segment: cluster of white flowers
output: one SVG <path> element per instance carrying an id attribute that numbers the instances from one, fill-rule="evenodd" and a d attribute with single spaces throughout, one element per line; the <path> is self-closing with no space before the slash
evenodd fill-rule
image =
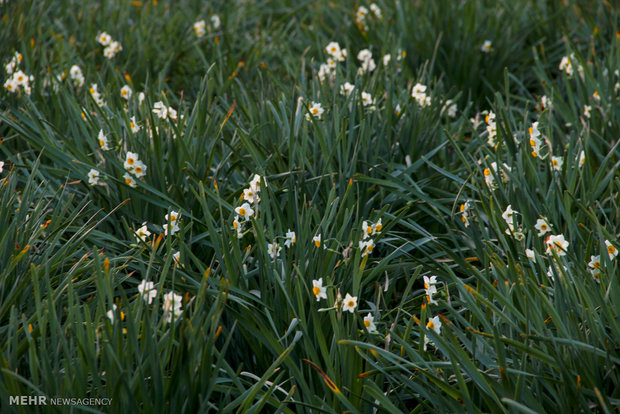
<path id="1" fill-rule="evenodd" d="M 425 276 L 423 277 L 424 283 L 425 293 L 428 304 L 437 304 L 437 301 L 433 299 L 433 295 L 437 293 L 437 286 L 436 288 L 437 280 L 437 276 L 433 276 L 429 277 Z"/>
<path id="2" fill-rule="evenodd" d="M 491 189 L 496 189 L 496 184 L 495 180 L 494 175 L 498 174 L 498 167 L 496 162 L 491 162 L 491 168 L 486 168 L 482 171 L 484 176 L 486 185 Z M 505 181 L 507 180 L 507 176 L 506 172 L 502 170 L 501 173 L 502 180 Z M 503 163 L 503 168 L 508 171 L 511 171 L 511 168 L 505 163 Z"/>
<path id="3" fill-rule="evenodd" d="M 34 82 L 34 78 L 32 75 L 28 75 L 21 70 L 17 70 L 19 63 L 23 60 L 23 56 L 18 52 L 15 53 L 11 60 L 5 66 L 6 71 L 9 76 L 4 84 L 4 88 L 11 93 L 17 93 L 21 87 L 27 95 L 31 95 L 31 89 L 30 82 Z"/>
<path id="4" fill-rule="evenodd" d="M 573 63 L 575 63 L 579 76 L 583 78 L 584 74 L 584 70 L 582 66 L 578 62 L 576 58 L 574 52 L 568 56 L 562 57 L 559 67 L 559 70 L 565 73 L 567 76 L 572 77 L 574 73 Z"/>
<path id="5" fill-rule="evenodd" d="M 376 101 L 377 100 L 373 98 L 371 94 L 366 92 L 361 92 L 361 96 L 363 107 L 370 111 L 372 111 L 376 109 L 375 105 Z"/>
<path id="6" fill-rule="evenodd" d="M 69 74 L 74 86 L 79 88 L 83 86 L 85 82 L 85 78 L 80 67 L 77 65 L 72 65 L 69 71 Z"/>
<path id="7" fill-rule="evenodd" d="M 374 224 L 373 224 L 365 220 L 362 223 L 362 240 L 360 240 L 358 245 L 360 249 L 362 257 L 370 255 L 373 251 L 375 246 L 375 242 L 371 237 L 380 233 L 382 229 L 382 219 L 380 219 Z"/>
<path id="8" fill-rule="evenodd" d="M 23 55 L 20 53 L 16 51 L 11 59 L 5 66 L 5 70 L 9 76 L 10 75 L 13 74 L 23 59 Z"/>
<path id="9" fill-rule="evenodd" d="M 356 17 L 355 19 L 359 26 L 365 30 L 369 29 L 368 28 L 366 20 L 369 14 L 369 10 L 364 6 L 360 6 L 355 13 Z M 380 9 L 377 4 L 373 3 L 369 6 L 370 11 L 374 14 L 377 19 L 382 19 L 382 13 Z"/>
<path id="10" fill-rule="evenodd" d="M 272 260 L 274 260 L 278 257 L 280 256 L 280 251 L 281 253 L 282 248 L 278 243 L 274 241 L 273 243 L 268 243 L 268 253 Z"/>
<path id="11" fill-rule="evenodd" d="M 335 71 L 337 64 L 336 62 L 341 62 L 345 61 L 347 54 L 347 49 L 342 49 L 338 43 L 333 41 L 327 44 L 325 49 L 328 55 L 330 56 L 325 63 L 322 63 L 319 68 L 318 76 L 321 82 L 325 81 L 327 77 L 332 82 L 335 76 Z"/>
<path id="12" fill-rule="evenodd" d="M 235 209 L 236 216 L 233 222 L 233 227 L 236 231 L 239 239 L 243 237 L 244 226 L 245 222 L 253 216 L 255 212 L 252 207 L 252 203 L 257 209 L 260 198 L 259 194 L 261 189 L 261 175 L 255 174 L 253 178 L 249 183 L 249 187 L 243 190 L 242 199 L 246 201 L 240 206 Z M 245 220 L 243 222 L 239 221 L 241 217 Z"/>
<path id="13" fill-rule="evenodd" d="M 206 34 L 206 24 L 204 20 L 196 21 L 193 25 L 193 29 L 197 37 L 201 38 L 202 37 Z M 210 21 L 212 28 L 216 30 L 220 27 L 221 23 L 221 21 L 218 15 L 215 15 L 211 16 Z"/>
<path id="14" fill-rule="evenodd" d="M 153 300 L 157 297 L 157 291 L 154 286 L 154 283 L 151 281 L 142 280 L 138 286 L 139 296 L 143 298 L 143 300 L 149 304 L 151 304 Z"/>
<path id="15" fill-rule="evenodd" d="M 531 154 L 534 157 L 540 157 L 540 151 L 542 142 L 540 138 L 541 134 L 538 128 L 538 122 L 534 122 L 529 129 L 529 143 L 532 149 Z"/>
<path id="16" fill-rule="evenodd" d="M 101 93 L 98 90 L 98 85 L 93 83 L 89 89 L 91 96 L 96 103 L 97 105 L 101 107 L 105 105 L 105 101 L 104 103 Z"/>
<path id="17" fill-rule="evenodd" d="M 100 130 L 97 138 L 99 143 L 100 149 L 106 151 L 110 149 L 109 145 L 109 141 L 107 137 L 105 135 L 103 130 Z"/>
<path id="18" fill-rule="evenodd" d="M 122 45 L 117 41 L 113 40 L 109 34 L 105 32 L 100 32 L 96 37 L 96 41 L 105 47 L 103 53 L 106 58 L 111 59 L 115 57 L 117 53 L 119 53 L 122 49 Z"/>
<path id="19" fill-rule="evenodd" d="M 511 205 L 508 205 L 505 211 L 503 212 L 502 217 L 509 228 L 504 232 L 508 235 L 512 235 L 519 241 L 523 239 L 524 235 L 520 227 L 516 229 L 514 223 L 515 223 L 514 219 L 514 215 L 519 213 L 512 209 Z"/>
<path id="20" fill-rule="evenodd" d="M 358 74 L 361 75 L 374 71 L 376 68 L 376 64 L 373 58 L 372 52 L 368 49 L 363 49 L 358 53 L 357 58 L 361 62 L 361 66 L 358 70 Z"/>
<path id="21" fill-rule="evenodd" d="M 485 117 L 487 137 L 487 144 L 495 148 L 497 146 L 497 142 L 496 137 L 497 139 L 496 117 L 493 111 L 490 111 Z"/>
<path id="22" fill-rule="evenodd" d="M 169 235 L 172 236 L 177 233 L 180 229 L 179 225 L 180 221 L 180 212 L 172 210 L 171 209 L 170 214 L 165 214 L 165 220 L 168 222 L 164 226 L 164 235 L 167 236 Z"/>
<path id="23" fill-rule="evenodd" d="M 161 119 L 165 119 L 169 118 L 174 121 L 177 121 L 177 112 L 174 108 L 165 105 L 165 103 L 159 101 L 154 104 L 152 111 L 154 113 Z"/>
<path id="24" fill-rule="evenodd" d="M 179 318 L 183 312 L 182 307 L 182 296 L 178 295 L 173 292 L 168 292 L 170 293 L 165 294 L 163 298 L 164 300 L 162 305 L 164 320 L 165 322 L 169 323 Z"/>
<path id="25" fill-rule="evenodd" d="M 464 203 L 461 204 L 459 210 L 460 208 L 461 219 L 465 227 L 469 227 L 470 223 L 470 217 L 471 203 L 469 200 Z"/>
<path id="26" fill-rule="evenodd" d="M 348 82 L 346 82 L 340 86 L 340 94 L 348 98 L 355 88 L 355 85 L 352 84 Z"/>
<path id="27" fill-rule="evenodd" d="M 139 160 L 139 154 L 131 152 L 127 152 L 125 161 L 124 162 L 124 168 L 130 173 L 134 175 L 139 178 L 144 177 L 146 173 L 147 166 L 143 162 Z"/>
<path id="28" fill-rule="evenodd" d="M 416 100 L 417 104 L 421 107 L 426 107 L 431 105 L 431 96 L 426 94 L 427 86 L 420 83 L 417 83 L 412 89 L 411 96 Z"/>
<path id="29" fill-rule="evenodd" d="M 557 235 L 550 235 L 546 242 L 547 246 L 546 253 L 551 255 L 553 251 L 559 256 L 565 256 L 569 243 L 565 238 L 563 234 Z"/>
<path id="30" fill-rule="evenodd" d="M 440 112 L 440 115 L 447 114 L 448 117 L 453 118 L 457 115 L 458 105 L 450 99 L 447 99 L 443 104 L 442 108 Z"/>
<path id="31" fill-rule="evenodd" d="M 600 255 L 592 255 L 588 264 L 588 269 L 597 282 L 599 280 L 602 266 L 601 265 L 601 259 Z M 610 262 L 618 256 L 619 252 L 618 250 L 609 240 L 605 240 L 605 247 L 609 257 Z"/>

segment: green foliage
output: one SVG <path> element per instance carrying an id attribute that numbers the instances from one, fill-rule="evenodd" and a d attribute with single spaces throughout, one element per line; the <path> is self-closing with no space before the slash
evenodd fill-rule
<path id="1" fill-rule="evenodd" d="M 470 1 L 379 1 L 380 17 L 367 3 L 316 1 L 196 1 L 78 2 L 69 0 L 11 1 L 0 3 L 2 66 L 21 53 L 17 69 L 34 78 L 13 92 L 5 87 L 13 76 L 3 69 L 0 102 L 0 264 L 0 412 L 28 412 L 28 408 L 9 404 L 10 395 L 113 399 L 110 407 L 79 407 L 94 412 L 355 412 L 614 412 L 620 409 L 620 322 L 619 259 L 611 254 L 620 246 L 619 53 L 618 10 L 609 2 Z M 332 40 L 348 52 L 320 79 Z M 109 60 L 97 38 L 104 31 L 123 48 Z M 361 74 L 359 51 L 370 50 L 377 68 Z M 352 313 L 342 307 L 347 293 L 357 299 Z M 152 303 L 141 292 L 146 281 L 154 284 Z M 326 298 L 317 297 L 313 282 L 321 278 Z M 326 111 L 319 118 L 309 111 L 314 101 Z M 198 36 L 192 25 L 204 19 L 205 36 Z M 72 72 L 73 64 L 82 69 L 83 86 Z M 153 111 L 158 104 L 166 107 L 166 118 Z M 355 87 L 350 95 L 341 91 L 346 81 Z M 127 100 L 120 94 L 124 85 L 133 91 Z M 143 161 L 144 176 L 132 168 Z M 63 407 L 47 407 L 39 411 L 60 412 Z M 108 142 L 106 150 L 99 141 L 100 131 Z M 411 93 L 426 85 L 424 96 Z"/>

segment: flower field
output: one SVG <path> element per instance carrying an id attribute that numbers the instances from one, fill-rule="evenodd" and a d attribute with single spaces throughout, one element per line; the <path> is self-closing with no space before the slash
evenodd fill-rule
<path id="1" fill-rule="evenodd" d="M 611 413 L 620 411 L 620 7 L 615 2 L 575 0 L 426 1 L 422 0 L 333 1 L 325 0 L 134 1 L 0 0 L 0 413 L 60 412 L 161 413 Z"/>

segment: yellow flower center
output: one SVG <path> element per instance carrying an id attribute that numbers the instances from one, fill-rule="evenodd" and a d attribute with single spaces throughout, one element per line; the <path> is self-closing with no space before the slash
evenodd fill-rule
<path id="1" fill-rule="evenodd" d="M 368 320 L 364 320 L 364 324 L 366 328 L 369 328 L 371 324 L 372 323 Z"/>
<path id="2" fill-rule="evenodd" d="M 537 153 L 534 151 L 533 150 L 532 155 L 533 157 L 537 157 Z"/>
<path id="3" fill-rule="evenodd" d="M 466 223 L 467 221 L 467 217 L 463 215 L 461 218 L 463 223 Z"/>
<path id="4" fill-rule="evenodd" d="M 545 231 L 547 230 L 547 226 L 544 224 L 541 225 L 541 230 Z"/>
<path id="5" fill-rule="evenodd" d="M 24 78 L 23 77 L 21 74 L 18 78 L 18 81 L 21 82 L 22 82 Z"/>
<path id="6" fill-rule="evenodd" d="M 424 284 L 425 289 L 429 289 L 429 286 L 425 281 Z"/>
<path id="7" fill-rule="evenodd" d="M 106 143 L 102 140 L 99 140 L 99 144 L 102 148 L 105 144 Z"/>
<path id="8" fill-rule="evenodd" d="M 128 157 L 127 162 L 129 165 L 133 165 L 135 161 L 133 158 L 129 158 Z"/>
<path id="9" fill-rule="evenodd" d="M 616 251 L 615 247 L 613 245 L 609 245 L 607 248 L 608 253 L 610 254 L 614 254 Z"/>
<path id="10" fill-rule="evenodd" d="M 347 305 L 349 306 L 347 307 L 353 308 L 355 306 L 355 302 L 353 301 L 349 301 Z"/>
<path id="11" fill-rule="evenodd" d="M 311 112 L 315 115 L 318 114 L 318 109 L 316 108 L 312 108 Z"/>
<path id="12" fill-rule="evenodd" d="M 596 261 L 597 262 L 593 262 L 592 266 L 594 267 L 592 268 L 599 269 L 600 267 L 600 262 Z"/>
<path id="13" fill-rule="evenodd" d="M 89 87 L 89 90 L 91 94 L 95 94 L 95 90 L 91 87 L 90 89 Z"/>
<path id="14" fill-rule="evenodd" d="M 240 208 L 239 210 L 239 214 L 242 216 L 245 216 L 246 214 L 246 210 L 244 208 Z"/>
<path id="15" fill-rule="evenodd" d="M 536 146 L 536 142 L 532 139 L 530 140 L 530 144 L 532 147 Z"/>
<path id="16" fill-rule="evenodd" d="M 126 178 L 125 181 L 127 185 L 130 185 L 132 182 L 131 178 Z"/>
<path id="17" fill-rule="evenodd" d="M 319 240 L 315 240 L 314 243 L 317 248 L 320 247 L 321 243 Z"/>
<path id="18" fill-rule="evenodd" d="M 428 320 L 427 327 L 429 329 L 434 329 L 435 326 L 433 321 L 431 319 L 429 322 Z"/>
<path id="19" fill-rule="evenodd" d="M 371 226 L 367 226 L 367 229 L 366 230 L 368 234 L 372 234 L 372 228 Z"/>
<path id="20" fill-rule="evenodd" d="M 136 167 L 135 170 L 136 173 L 139 174 L 142 172 L 142 168 L 140 167 Z"/>
<path id="21" fill-rule="evenodd" d="M 367 252 L 369 252 L 369 253 L 373 251 L 373 247 L 372 245 L 368 245 L 367 248 Z"/>
<path id="22" fill-rule="evenodd" d="M 377 224 L 376 227 L 376 231 L 379 232 L 381 231 L 382 227 L 382 225 L 381 224 Z"/>
<path id="23" fill-rule="evenodd" d="M 313 287 L 313 292 L 315 296 L 318 296 L 320 293 L 320 288 L 316 286 Z"/>
<path id="24" fill-rule="evenodd" d="M 331 50 L 332 53 L 335 53 L 337 51 L 336 47 L 332 47 Z"/>
<path id="25" fill-rule="evenodd" d="M 557 160 L 552 160 L 552 164 L 555 166 L 559 165 L 558 164 Z"/>
<path id="26" fill-rule="evenodd" d="M 233 222 L 233 226 L 236 230 L 238 227 L 238 222 L 236 221 Z"/>

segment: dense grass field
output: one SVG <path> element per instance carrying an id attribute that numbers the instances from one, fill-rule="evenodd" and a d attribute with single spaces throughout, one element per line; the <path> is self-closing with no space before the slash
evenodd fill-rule
<path id="1" fill-rule="evenodd" d="M 138 1 L 0 0 L 0 377 L 0 412 L 221 413 L 563 413 L 620 411 L 620 99 L 620 8 L 617 2 L 581 0 L 424 1 L 420 0 L 335 1 L 319 0 Z M 46 404 L 22 406 L 17 396 L 44 396 Z M 57 398 L 75 399 L 59 405 Z"/>

